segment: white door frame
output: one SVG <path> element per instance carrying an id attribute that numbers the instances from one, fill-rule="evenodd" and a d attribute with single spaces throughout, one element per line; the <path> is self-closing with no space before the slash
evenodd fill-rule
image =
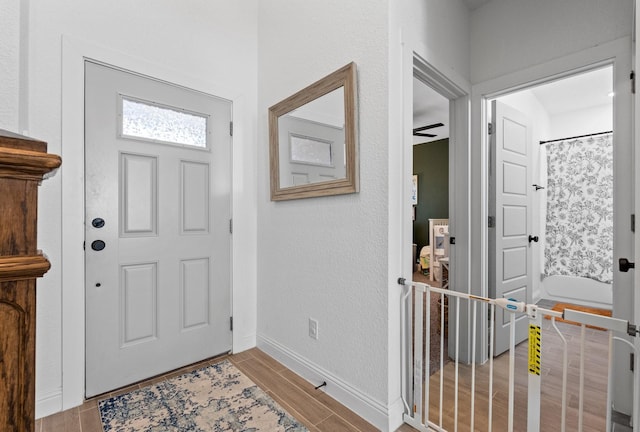
<path id="1" fill-rule="evenodd" d="M 488 227 L 488 137 L 486 128 L 488 116 L 488 100 L 509 93 L 600 66 L 612 64 L 614 69 L 614 89 L 616 96 L 614 102 L 614 145 L 617 149 L 616 161 L 627 161 L 631 163 L 632 148 L 622 144 L 631 142 L 632 123 L 631 108 L 631 98 L 629 74 L 631 70 L 631 40 L 626 37 L 520 71 L 474 85 L 472 89 L 472 112 L 471 116 L 472 130 L 471 155 L 472 167 L 471 191 L 472 203 L 471 212 L 472 256 L 477 257 L 472 263 L 473 294 L 486 296 L 488 292 Z M 626 232 L 621 236 L 620 227 L 629 227 L 629 218 L 631 213 L 632 185 L 630 181 L 627 186 L 623 186 L 622 197 L 618 196 L 616 201 L 617 205 L 628 205 L 629 209 L 624 208 L 616 213 L 616 225 L 619 231 L 614 234 L 616 252 L 624 256 L 632 256 L 632 238 Z M 622 374 L 616 374 L 614 387 L 618 395 L 630 394 L 632 380 Z M 614 285 L 619 286 L 631 286 L 633 273 L 622 274 L 614 269 Z M 614 307 L 625 315 L 630 315 L 632 311 L 627 310 L 633 299 L 624 299 L 618 294 L 618 300 L 614 299 Z M 479 359 L 487 359 L 488 337 L 487 321 L 483 320 L 484 329 L 481 335 L 486 339 L 479 344 L 483 350 Z M 622 192 L 616 183 L 614 195 Z M 632 316 L 619 316 L 625 319 Z"/>
<path id="2" fill-rule="evenodd" d="M 232 101 L 233 107 L 232 117 L 235 124 L 233 142 L 233 168 L 241 167 L 246 154 L 242 152 L 243 142 L 251 137 L 243 136 L 243 123 L 250 124 L 250 108 L 243 95 L 235 89 L 224 88 L 172 69 L 77 39 L 63 35 L 62 70 L 62 152 L 63 164 L 61 168 L 62 178 L 62 390 L 62 411 L 77 406 L 84 402 L 85 370 L 85 298 L 84 294 L 85 280 L 83 243 L 84 237 L 84 63 L 87 59 L 129 70 Z M 232 302 L 232 313 L 243 318 L 236 320 L 232 342 L 235 353 L 255 346 L 255 306 L 251 300 L 255 298 L 256 271 L 239 268 L 254 248 L 250 239 L 256 228 L 250 224 L 255 218 L 255 204 L 242 194 L 255 195 L 255 191 L 237 190 L 236 185 L 243 174 L 241 169 L 232 169 L 232 215 L 239 215 L 242 221 L 235 220 L 232 242 L 232 297 L 247 298 L 248 302 Z"/>
<path id="3" fill-rule="evenodd" d="M 640 140 L 640 93 L 636 87 L 636 93 L 634 99 L 634 123 L 635 167 L 635 212 L 636 218 L 640 217 L 640 171 Z M 634 69 L 637 75 L 640 70 L 640 54 L 639 56 L 640 47 L 637 38 L 640 33 L 640 8 L 637 0 L 634 4 L 634 26 L 635 24 L 634 32 L 635 36 L 633 44 L 634 50 Z M 635 313 L 634 322 L 636 326 L 640 326 L 640 277 L 635 278 L 634 290 L 635 296 L 634 300 L 635 308 Z M 640 236 L 638 234 L 640 224 L 636 223 L 635 247 L 634 251 L 635 255 L 634 261 L 640 265 Z M 640 350 L 640 336 L 636 338 L 636 345 Z M 639 266 L 636 271 L 640 271 Z"/>
<path id="4" fill-rule="evenodd" d="M 402 258 L 402 273 L 410 279 L 413 272 L 411 263 L 412 255 L 411 245 L 413 240 L 411 199 L 413 155 L 413 82 L 414 76 L 450 101 L 449 116 L 450 132 L 449 143 L 449 232 L 456 240 L 456 244 L 450 248 L 450 288 L 469 293 L 469 268 L 470 264 L 469 229 L 469 186 L 469 115 L 470 85 L 463 79 L 451 73 L 442 73 L 446 68 L 436 66 L 437 60 L 433 61 L 420 53 L 429 53 L 425 47 L 418 47 L 418 50 L 405 49 L 403 76 L 403 143 L 403 183 Z M 466 332 L 461 332 L 460 355 L 463 359 L 469 357 L 470 341 Z M 468 321 L 468 311 L 462 311 L 460 323 L 461 327 L 466 328 Z"/>
<path id="5" fill-rule="evenodd" d="M 633 111 L 633 140 L 635 153 L 634 164 L 634 181 L 635 187 L 634 204 L 635 202 L 634 212 L 637 221 L 640 214 L 640 104 L 640 93 L 636 86 L 636 92 L 634 96 Z M 640 34 L 640 6 L 638 0 L 634 1 L 634 28 L 632 29 L 633 35 L 633 66 L 636 76 L 640 70 L 640 46 L 638 42 L 638 37 Z M 640 325 L 640 277 L 634 277 L 634 314 L 632 323 L 638 328 Z M 640 235 L 638 235 L 640 224 L 636 221 L 634 240 L 634 257 L 633 261 L 639 265 L 633 272 L 635 276 L 640 270 Z M 640 424 L 640 401 L 636 400 L 636 405 L 635 410 L 631 413 L 635 424 Z M 637 352 L 640 352 L 640 333 L 635 336 L 635 345 Z M 640 363 L 639 359 L 636 359 L 636 368 Z M 639 381 L 636 376 L 636 383 Z"/>

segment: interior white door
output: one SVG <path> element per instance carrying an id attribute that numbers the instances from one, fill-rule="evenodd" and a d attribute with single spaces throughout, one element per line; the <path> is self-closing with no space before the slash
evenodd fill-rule
<path id="1" fill-rule="evenodd" d="M 86 396 L 90 397 L 231 350 L 231 275 L 230 240 L 231 142 L 230 131 L 231 105 L 228 101 L 145 77 L 90 62 L 85 62 L 85 167 L 86 229 L 85 233 L 86 297 Z"/>
<path id="2" fill-rule="evenodd" d="M 497 101 L 492 101 L 492 123 L 490 169 L 490 207 L 489 212 L 494 222 L 489 230 L 489 295 L 493 298 L 508 298 L 526 302 L 531 302 L 531 249 L 529 237 L 531 231 L 530 192 L 532 187 L 530 163 L 531 123 L 525 115 L 510 107 Z M 496 308 L 494 355 L 499 355 L 509 348 L 510 316 L 511 312 L 506 312 L 500 308 Z M 516 344 L 526 339 L 528 334 L 526 314 L 518 313 L 516 319 L 515 340 Z"/>

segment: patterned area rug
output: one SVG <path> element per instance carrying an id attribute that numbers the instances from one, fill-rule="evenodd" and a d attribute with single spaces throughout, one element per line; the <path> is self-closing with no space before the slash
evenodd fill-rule
<path id="1" fill-rule="evenodd" d="M 126 394 L 103 400 L 98 403 L 104 431 L 133 432 L 143 431 L 164 432 L 188 431 L 192 432 L 245 431 L 307 431 L 307 429 L 281 408 L 278 404 L 227 360 L 215 365 L 206 367 Z"/>

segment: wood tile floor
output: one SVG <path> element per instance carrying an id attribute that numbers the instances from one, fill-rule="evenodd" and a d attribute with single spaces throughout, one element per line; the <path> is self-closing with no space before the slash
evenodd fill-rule
<path id="1" fill-rule="evenodd" d="M 608 332 L 586 328 L 585 348 L 584 413 L 582 431 L 587 432 L 601 432 L 605 430 L 608 353 Z M 559 431 L 561 422 L 562 366 L 563 350 L 560 338 L 551 327 L 551 320 L 543 320 L 542 329 L 541 417 L 540 431 Z M 454 411 L 455 399 L 455 362 L 449 362 L 442 372 L 437 372 L 429 377 L 430 398 L 429 418 L 449 431 L 456 430 Z M 579 347 L 581 327 L 564 323 L 556 323 L 568 343 L 567 419 L 567 431 L 578 430 L 580 352 Z M 506 352 L 495 358 L 492 394 L 493 413 L 492 422 L 492 431 L 508 431 L 508 356 Z M 528 345 L 526 341 L 516 347 L 515 366 L 514 431 L 527 431 L 528 355 Z M 474 430 L 483 431 L 489 430 L 488 419 L 489 383 L 488 364 L 477 366 L 475 371 Z M 459 364 L 458 430 L 470 430 L 472 368 L 468 365 Z M 441 375 L 443 380 L 442 420 L 440 420 L 440 405 L 439 396 Z M 416 430 L 405 424 L 398 431 L 411 432 Z M 620 428 L 615 430 L 628 430 Z"/>
<path id="2" fill-rule="evenodd" d="M 97 404 L 99 399 L 123 393 L 183 374 L 200 367 L 228 359 L 240 370 L 275 400 L 288 412 L 301 422 L 312 432 L 362 432 L 377 431 L 378 429 L 321 391 L 316 391 L 312 385 L 257 348 L 242 353 L 215 358 L 186 367 L 162 376 L 154 378 L 110 394 L 89 400 L 81 406 L 37 420 L 35 432 L 103 432 Z"/>
<path id="3" fill-rule="evenodd" d="M 357 415 L 322 392 L 314 390 L 312 385 L 258 349 L 253 349 L 239 354 L 221 357 L 190 366 L 122 390 L 109 396 L 128 391 L 188 372 L 203 365 L 215 363 L 227 358 L 312 432 L 373 431 L 377 429 Z M 604 431 L 604 408 L 606 401 L 607 336 L 605 332 L 587 329 L 587 353 L 585 390 L 587 397 L 585 404 L 585 431 Z M 563 354 L 557 336 L 550 331 L 550 322 L 543 319 L 543 357 L 547 362 L 543 362 L 542 385 L 542 430 L 560 430 L 558 426 L 559 407 L 562 378 L 557 367 Z M 97 408 L 97 399 L 91 399 L 79 407 L 38 420 L 36 424 L 36 432 L 103 432 Z M 569 342 L 568 430 L 576 430 L 578 402 L 576 392 L 579 364 L 575 343 L 580 337 L 580 327 L 561 323 L 557 324 Z M 495 359 L 493 396 L 494 402 L 493 431 L 506 430 L 506 384 L 507 356 L 503 355 Z M 430 377 L 430 385 L 434 395 L 438 394 L 440 374 L 444 377 L 443 426 L 448 430 L 454 430 L 453 415 L 454 362 L 449 362 L 442 372 L 438 372 Z M 477 390 L 475 428 L 486 431 L 488 426 L 486 416 L 488 399 L 486 365 L 476 367 Z M 459 369 L 461 385 L 459 404 L 459 430 L 469 430 L 471 367 L 460 364 Z M 515 400 L 516 408 L 515 431 L 526 431 L 526 408 L 527 380 L 526 373 L 516 378 Z M 516 371 L 526 367 L 528 348 L 526 343 L 521 343 L 516 349 Z M 432 418 L 437 418 L 440 404 L 433 400 L 430 409 Z M 405 424 L 396 432 L 414 432 L 413 428 Z"/>

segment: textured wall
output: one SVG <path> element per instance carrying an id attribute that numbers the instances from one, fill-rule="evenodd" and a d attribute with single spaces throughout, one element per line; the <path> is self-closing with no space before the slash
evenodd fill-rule
<path id="1" fill-rule="evenodd" d="M 259 123 L 258 210 L 258 336 L 268 338 L 284 346 L 292 353 L 328 371 L 369 397 L 386 406 L 387 394 L 387 199 L 388 152 L 387 127 L 387 61 L 388 4 L 386 0 L 371 1 L 363 8 L 362 2 L 355 0 L 306 1 L 284 0 L 261 0 L 259 17 L 259 89 L 258 112 Z M 281 202 L 270 202 L 267 129 L 267 108 L 351 61 L 357 63 L 359 84 L 360 193 L 356 194 Z M 308 335 L 308 317 L 319 321 L 319 340 L 313 340 Z"/>
<path id="2" fill-rule="evenodd" d="M 20 82 L 19 78 L 20 52 L 20 0 L 0 0 L 0 111 L 0 129 L 5 129 L 14 132 L 21 132 L 18 130 Z"/>
<path id="3" fill-rule="evenodd" d="M 600 0 L 539 0 L 535 1 L 523 0 L 494 0 L 471 13 L 471 82 L 477 83 L 554 59 L 631 34 L 633 11 L 633 0 L 604 1 Z"/>
<path id="4" fill-rule="evenodd" d="M 401 3 L 399 10 L 403 26 L 402 39 L 416 45 L 412 47 L 422 56 L 427 59 L 443 73 L 452 74 L 452 78 L 460 77 L 468 81 L 470 72 L 470 59 L 469 55 L 470 35 L 470 28 L 469 13 L 463 0 L 406 0 Z"/>

